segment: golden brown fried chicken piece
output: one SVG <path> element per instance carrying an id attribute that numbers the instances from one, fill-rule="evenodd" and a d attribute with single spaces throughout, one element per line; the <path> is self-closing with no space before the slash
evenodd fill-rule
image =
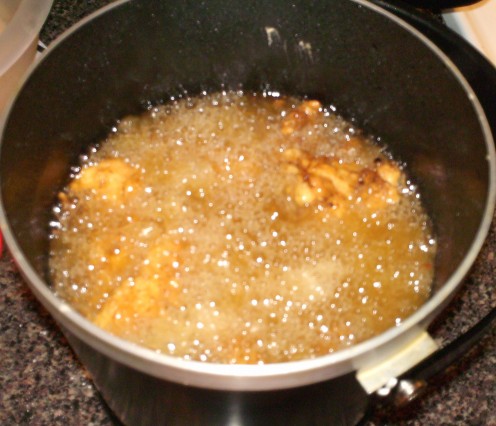
<path id="1" fill-rule="evenodd" d="M 138 275 L 133 282 L 129 281 L 125 282 L 112 293 L 94 319 L 95 324 L 109 331 L 119 334 L 127 327 L 126 322 L 140 317 L 155 318 L 159 316 L 161 310 L 166 308 L 160 301 L 165 301 L 170 305 L 177 305 L 178 297 L 181 290 L 178 283 L 174 278 L 174 271 L 179 266 L 178 255 L 178 245 L 164 238 L 151 248 L 143 262 Z"/>
<path id="2" fill-rule="evenodd" d="M 359 188 L 357 190 L 357 197 L 365 204 L 368 209 L 375 211 L 385 208 L 389 204 L 396 204 L 399 200 L 399 193 L 397 184 L 394 185 L 383 179 L 379 173 L 370 169 L 364 169 L 360 174 Z"/>
<path id="3" fill-rule="evenodd" d="M 399 192 L 398 188 L 401 172 L 397 165 L 386 160 L 380 160 L 372 167 L 367 167 L 353 163 L 343 163 L 338 160 L 325 157 L 311 157 L 308 153 L 296 148 L 290 148 L 283 152 L 284 169 L 287 174 L 298 175 L 297 183 L 293 186 L 288 188 L 287 191 L 298 205 L 303 206 L 318 204 L 333 208 L 336 214 L 340 214 L 342 208 L 355 202 L 363 202 L 366 207 L 371 210 L 379 210 L 390 204 L 399 202 Z"/>
<path id="4" fill-rule="evenodd" d="M 281 123 L 281 131 L 283 135 L 289 135 L 309 124 L 311 124 L 322 106 L 320 102 L 316 100 L 309 100 L 301 103 L 293 110 L 288 113 Z"/>
<path id="5" fill-rule="evenodd" d="M 108 200 L 114 202 L 121 202 L 129 194 L 135 190 L 139 184 L 139 171 L 119 158 L 112 158 L 100 162 L 96 164 L 83 167 L 78 176 L 74 179 L 69 188 L 69 192 L 76 197 L 83 195 L 94 195 L 104 200 Z"/>

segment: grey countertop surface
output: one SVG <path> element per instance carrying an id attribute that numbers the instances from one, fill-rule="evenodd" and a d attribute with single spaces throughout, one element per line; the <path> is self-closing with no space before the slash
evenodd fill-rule
<path id="1" fill-rule="evenodd" d="M 51 318 L 30 292 L 17 270 L 7 250 L 3 251 L 0 267 L 0 425 L 108 425 L 119 424 L 106 407 L 82 365 L 78 361 L 59 330 Z M 456 366 L 438 380 L 421 399 L 400 411 L 378 406 L 363 423 L 367 426 L 389 425 L 496 425 L 496 329 L 492 329 L 468 355 L 459 360 Z M 430 328 L 430 332 L 436 339 L 445 344 L 468 329 L 486 314 L 496 303 L 495 278 L 496 264 L 496 222 L 494 221 L 486 243 L 461 290 L 441 316 Z M 41 40 L 48 44 L 63 31 L 91 12 L 111 1 L 108 0 L 56 0 L 50 15 L 41 33 Z"/>

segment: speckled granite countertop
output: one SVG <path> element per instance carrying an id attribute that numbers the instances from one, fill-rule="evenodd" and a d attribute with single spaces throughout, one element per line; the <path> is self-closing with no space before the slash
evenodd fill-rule
<path id="1" fill-rule="evenodd" d="M 18 273 L 8 253 L 4 252 L 0 265 L 0 425 L 109 425 L 118 424 L 106 407 L 84 369 L 76 358 L 53 321 L 32 295 Z M 457 366 L 439 380 L 422 399 L 400 412 L 385 408 L 376 409 L 364 422 L 365 426 L 391 425 L 496 425 L 496 329 L 493 329 L 469 355 L 460 360 Z M 496 221 L 494 221 L 489 237 L 461 291 L 442 316 L 432 325 L 430 332 L 444 344 L 466 330 L 496 305 Z M 56 0 L 48 20 L 42 32 L 41 39 L 47 44 L 65 29 L 89 13 L 110 2 L 109 0 Z"/>

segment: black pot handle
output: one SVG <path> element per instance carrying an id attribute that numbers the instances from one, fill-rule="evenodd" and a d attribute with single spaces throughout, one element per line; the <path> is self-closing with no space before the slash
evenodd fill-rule
<path id="1" fill-rule="evenodd" d="M 421 362 L 395 379 L 393 379 L 375 393 L 376 402 L 391 404 L 401 408 L 421 395 L 428 389 L 428 385 L 434 382 L 436 378 L 450 367 L 473 347 L 496 323 L 496 308 L 493 308 L 488 314 L 467 332 L 460 336 L 449 344 L 426 358 Z"/>
<path id="2" fill-rule="evenodd" d="M 442 9 L 451 9 L 457 7 L 468 6 L 480 2 L 480 0 L 403 0 L 399 1 L 391 0 L 389 2 L 393 4 L 400 4 L 402 3 L 409 6 L 417 8 L 428 9 L 434 11 L 438 11 Z"/>

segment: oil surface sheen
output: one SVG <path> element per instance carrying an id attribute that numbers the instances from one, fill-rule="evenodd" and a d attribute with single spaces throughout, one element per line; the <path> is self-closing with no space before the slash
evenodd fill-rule
<path id="1" fill-rule="evenodd" d="M 403 170 L 384 150 L 319 102 L 258 94 L 226 92 L 175 101 L 156 107 L 142 115 L 124 118 L 104 142 L 83 157 L 69 185 L 60 194 L 52 229 L 50 270 L 57 293 L 93 322 L 118 336 L 167 354 L 195 360 L 222 363 L 271 363 L 316 357 L 355 344 L 400 323 L 423 303 L 429 295 L 436 245 L 415 187 L 407 181 Z"/>

